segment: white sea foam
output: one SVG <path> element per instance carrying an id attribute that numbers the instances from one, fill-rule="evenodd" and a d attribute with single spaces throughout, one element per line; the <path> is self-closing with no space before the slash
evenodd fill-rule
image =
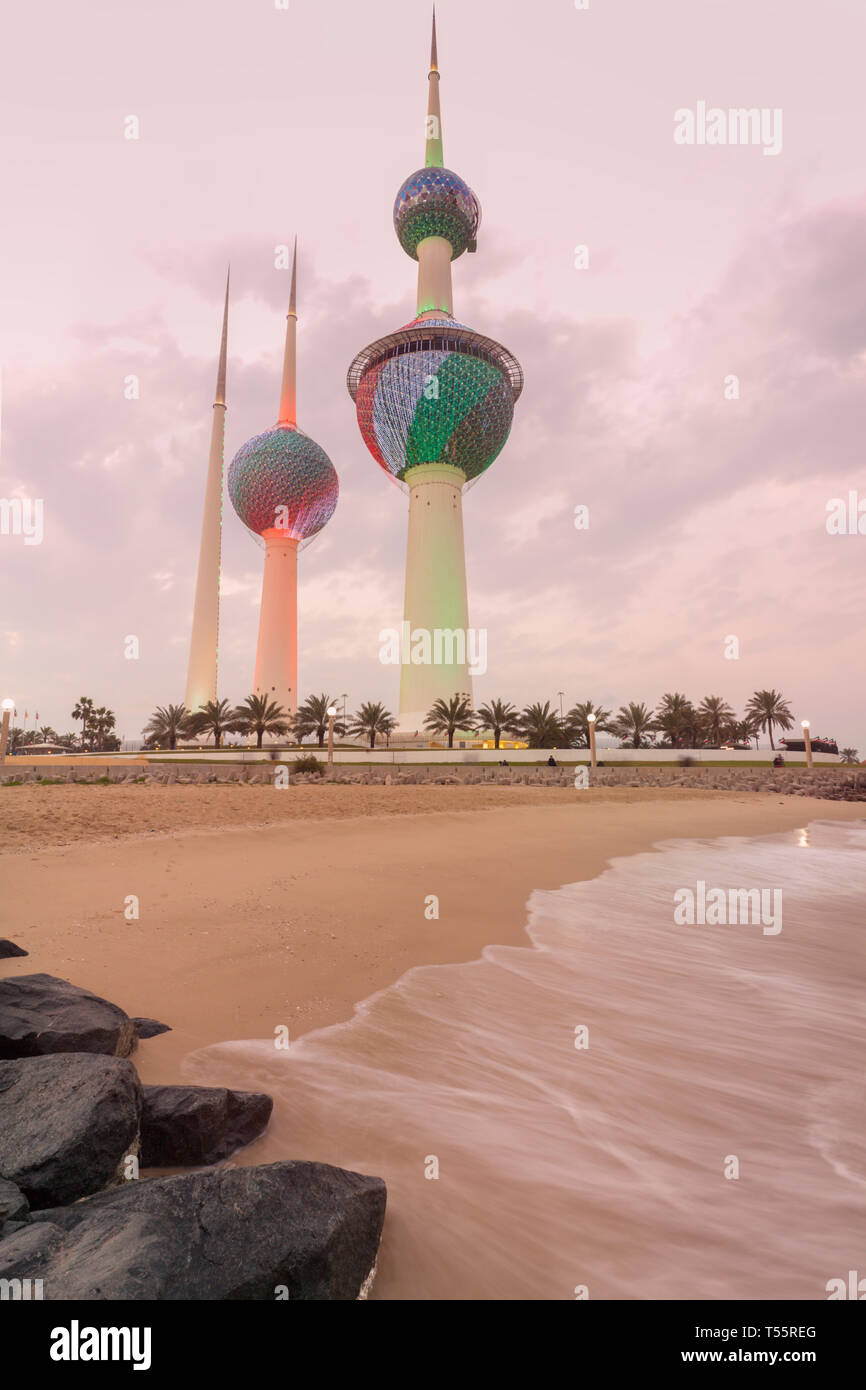
<path id="1" fill-rule="evenodd" d="M 598 879 L 531 896 L 527 947 L 490 946 L 475 963 L 416 968 L 363 1004 L 350 1022 L 311 1033 L 283 1052 L 270 1041 L 225 1043 L 190 1054 L 183 1068 L 189 1081 L 267 1090 L 276 1098 L 274 1121 L 253 1161 L 309 1157 L 384 1176 L 390 1205 L 372 1298 L 571 1298 L 582 1284 L 593 1298 L 826 1298 L 825 1282 L 863 1264 L 866 1209 L 864 943 L 866 825 L 817 821 L 806 831 L 749 839 L 671 841 L 652 852 L 616 860 Z M 717 886 L 782 888 L 785 929 L 769 937 L 757 926 L 677 926 L 673 916 L 673 893 L 700 880 Z M 575 1048 L 575 1027 L 588 1027 L 588 1048 Z M 734 1157 L 740 1177 L 725 1178 Z M 425 1178 L 436 1158 L 439 1178 Z"/>

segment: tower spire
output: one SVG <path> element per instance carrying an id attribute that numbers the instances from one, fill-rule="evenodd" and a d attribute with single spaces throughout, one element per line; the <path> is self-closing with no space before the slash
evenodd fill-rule
<path id="1" fill-rule="evenodd" d="M 227 345 L 228 315 L 230 275 L 230 263 L 227 270 L 226 288 L 222 332 L 214 405 L 225 405 L 226 379 Z"/>
<path id="2" fill-rule="evenodd" d="M 294 242 L 289 307 L 287 315 L 287 324 L 279 411 L 278 424 L 296 427 L 296 338 L 297 316 L 296 293 L 297 249 L 297 234 Z"/>
<path id="3" fill-rule="evenodd" d="M 433 10 L 430 65 L 428 76 L 428 104 L 426 124 L 426 148 L 425 163 L 427 167 L 444 167 L 444 160 L 439 90 L 439 78 L 435 10 L 435 4 Z"/>

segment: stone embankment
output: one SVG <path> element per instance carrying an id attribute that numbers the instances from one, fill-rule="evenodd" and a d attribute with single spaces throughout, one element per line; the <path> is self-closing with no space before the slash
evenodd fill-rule
<path id="1" fill-rule="evenodd" d="M 359 767 L 336 764 L 331 774 L 294 773 L 291 763 L 232 764 L 153 763 L 144 768 L 100 765 L 45 769 L 15 768 L 7 764 L 0 772 L 0 783 L 76 782 L 143 783 L 150 785 L 193 785 L 201 783 L 237 783 L 255 785 L 286 785 L 334 781 L 345 784 L 384 785 L 477 785 L 482 784 L 571 786 L 584 767 L 591 787 L 660 788 L 680 787 L 745 792 L 768 792 L 851 801 L 866 800 L 866 769 L 833 765 L 782 767 L 714 766 L 710 764 L 623 767 L 611 765 L 589 769 L 586 764 L 531 767 L 522 764 L 509 767 L 479 764 L 425 766 L 381 764 Z"/>

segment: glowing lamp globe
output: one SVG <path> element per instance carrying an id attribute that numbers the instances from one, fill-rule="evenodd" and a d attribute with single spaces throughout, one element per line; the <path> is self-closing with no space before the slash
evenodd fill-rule
<path id="1" fill-rule="evenodd" d="M 262 537 L 275 532 L 299 541 L 309 541 L 322 529 L 334 513 L 340 492 L 337 474 L 328 456 L 318 444 L 293 426 L 279 425 L 250 439 L 235 454 L 228 471 L 228 492 L 240 520 L 255 534 Z"/>
<path id="2" fill-rule="evenodd" d="M 401 186 L 396 196 L 393 213 L 394 227 L 401 245 L 408 255 L 417 260 L 417 245 L 427 237 L 438 236 L 448 241 L 452 249 L 451 260 L 457 259 L 466 249 L 474 251 L 481 214 L 480 204 L 470 187 L 454 171 L 439 167 L 425 167 L 410 175 Z"/>
<path id="3" fill-rule="evenodd" d="M 514 402 L 523 386 L 522 374 L 516 359 L 497 343 L 446 317 L 421 316 L 404 328 L 364 349 L 356 358 L 349 371 L 349 389 L 355 400 L 360 431 L 373 457 L 386 472 L 402 484 L 409 469 L 426 464 L 448 465 L 460 470 L 467 482 L 474 481 L 492 464 L 506 442 L 512 425 Z"/>
<path id="4" fill-rule="evenodd" d="M 7 698 L 2 701 L 2 705 L 0 707 L 4 713 L 11 713 L 14 709 L 14 700 Z"/>

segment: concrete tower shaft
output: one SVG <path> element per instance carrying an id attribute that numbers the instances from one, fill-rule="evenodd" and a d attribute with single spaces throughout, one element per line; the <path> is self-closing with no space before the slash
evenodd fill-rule
<path id="1" fill-rule="evenodd" d="M 217 697 L 220 565 L 221 553 L 222 505 L 226 397 L 226 379 L 229 279 L 227 275 L 222 332 L 213 415 L 193 613 L 185 702 L 187 709 L 194 712 Z"/>

